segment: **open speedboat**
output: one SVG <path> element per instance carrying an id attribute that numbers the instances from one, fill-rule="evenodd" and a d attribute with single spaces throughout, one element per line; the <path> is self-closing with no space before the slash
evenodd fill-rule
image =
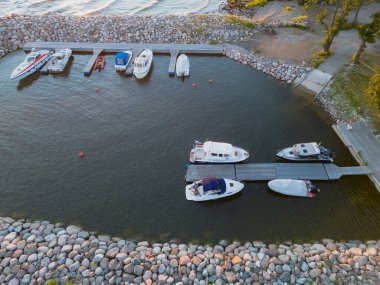
<path id="1" fill-rule="evenodd" d="M 49 73 L 62 73 L 67 64 L 69 60 L 72 53 L 72 50 L 68 48 L 65 49 L 58 51 L 60 52 L 55 53 L 52 55 L 48 64 L 48 69 Z"/>
<path id="2" fill-rule="evenodd" d="M 176 75 L 179 77 L 189 76 L 190 70 L 190 66 L 189 59 L 185 54 L 181 54 L 177 59 L 176 64 Z"/>
<path id="3" fill-rule="evenodd" d="M 207 177 L 186 186 L 186 199 L 193 201 L 203 201 L 214 200 L 230 196 L 236 194 L 242 190 L 245 185 L 240 182 L 229 179 L 218 179 L 214 177 Z"/>
<path id="4" fill-rule="evenodd" d="M 99 55 L 96 60 L 93 68 L 94 71 L 98 70 L 99 72 L 103 70 L 105 66 L 106 62 L 106 60 L 104 56 Z"/>
<path id="5" fill-rule="evenodd" d="M 32 52 L 27 55 L 24 61 L 15 68 L 10 78 L 13 79 L 22 79 L 32 74 L 43 66 L 49 59 L 51 54 L 48 50 L 37 50 L 39 51 L 32 50 Z"/>
<path id="6" fill-rule="evenodd" d="M 235 163 L 243 161 L 249 158 L 249 152 L 239 147 L 233 146 L 231 144 L 218 142 L 207 141 L 203 143 L 195 140 L 192 150 L 191 150 L 189 159 L 191 163 Z"/>
<path id="7" fill-rule="evenodd" d="M 133 73 L 137 79 L 141 79 L 145 77 L 148 73 L 151 67 L 151 66 L 153 59 L 153 52 L 149 49 L 144 49 L 135 60 L 134 62 L 134 66 Z"/>
<path id="8" fill-rule="evenodd" d="M 306 180 L 279 179 L 278 179 L 267 182 L 270 189 L 278 193 L 290 196 L 294 196 L 303 197 L 313 198 L 319 191 L 319 189 L 314 186 L 310 181 Z"/>
<path id="9" fill-rule="evenodd" d="M 115 70 L 118 71 L 125 71 L 132 57 L 132 51 L 128 50 L 122 52 L 120 52 L 116 54 L 115 59 Z"/>
<path id="10" fill-rule="evenodd" d="M 315 142 L 305 143 L 296 144 L 291 147 L 286 148 L 279 151 L 276 155 L 278 157 L 289 161 L 298 162 L 325 162 L 332 163 L 334 155 L 333 152 L 321 146 Z"/>

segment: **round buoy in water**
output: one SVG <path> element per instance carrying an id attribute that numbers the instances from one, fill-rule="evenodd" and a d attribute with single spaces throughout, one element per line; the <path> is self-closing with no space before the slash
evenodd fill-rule
<path id="1" fill-rule="evenodd" d="M 84 157 L 84 153 L 82 152 L 80 152 L 79 155 L 79 157 L 83 158 Z"/>
<path id="2" fill-rule="evenodd" d="M 192 85 L 192 87 L 196 87 L 197 86 L 194 82 Z"/>
<path id="3" fill-rule="evenodd" d="M 96 88 L 95 90 L 98 94 L 100 92 L 100 88 Z"/>
<path id="4" fill-rule="evenodd" d="M 211 84 L 213 83 L 213 80 L 209 79 L 211 80 L 208 80 L 208 83 Z"/>

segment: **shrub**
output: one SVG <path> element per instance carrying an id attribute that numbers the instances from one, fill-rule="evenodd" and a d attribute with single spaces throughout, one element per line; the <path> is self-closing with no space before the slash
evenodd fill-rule
<path id="1" fill-rule="evenodd" d="M 246 4 L 245 7 L 252 7 L 263 6 L 267 4 L 269 2 L 266 0 L 252 0 L 252 1 Z"/>
<path id="2" fill-rule="evenodd" d="M 219 44 L 219 42 L 215 40 L 211 40 L 210 39 L 209 44 L 214 45 Z"/>
<path id="3" fill-rule="evenodd" d="M 312 59 L 312 64 L 314 68 L 318 67 L 320 64 L 326 60 L 326 58 L 332 54 L 332 53 L 331 49 L 329 52 L 321 51 L 316 52 L 313 56 Z"/>
<path id="4" fill-rule="evenodd" d="M 229 15 L 225 17 L 231 22 L 235 24 L 237 24 L 241 26 L 241 27 L 250 28 L 254 28 L 255 26 L 255 24 L 254 23 L 250 21 L 245 19 L 241 19 L 234 15 Z"/>
<path id="5" fill-rule="evenodd" d="M 291 5 L 287 4 L 285 5 L 284 6 L 284 12 L 288 14 L 292 12 L 293 8 Z"/>
<path id="6" fill-rule="evenodd" d="M 294 18 L 290 19 L 290 22 L 297 23 L 306 21 L 308 18 L 309 17 L 305 15 L 302 15 L 298 16 Z"/>
<path id="7" fill-rule="evenodd" d="M 370 78 L 368 90 L 367 88 L 366 93 L 368 97 L 370 103 L 378 109 L 380 109 L 380 67 L 377 67 L 376 69 L 376 73 Z"/>

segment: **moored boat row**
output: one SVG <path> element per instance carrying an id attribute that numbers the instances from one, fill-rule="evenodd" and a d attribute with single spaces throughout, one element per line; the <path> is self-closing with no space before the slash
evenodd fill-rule
<path id="1" fill-rule="evenodd" d="M 204 142 L 195 141 L 190 152 L 189 161 L 192 163 L 237 163 L 245 161 L 249 158 L 249 152 L 241 147 L 234 146 L 228 143 L 208 141 Z M 208 177 L 203 177 L 202 179 L 186 186 L 186 199 L 194 201 L 203 201 L 219 199 L 239 193 L 245 185 L 239 181 L 224 178 Z M 333 152 L 321 146 L 315 142 L 305 143 L 296 144 L 291 147 L 280 150 L 277 154 L 277 157 L 292 162 L 315 162 L 328 163 L 333 162 Z M 276 179 L 269 181 L 268 186 L 272 191 L 285 195 L 310 198 L 315 197 L 319 190 L 309 180 L 287 179 Z"/>

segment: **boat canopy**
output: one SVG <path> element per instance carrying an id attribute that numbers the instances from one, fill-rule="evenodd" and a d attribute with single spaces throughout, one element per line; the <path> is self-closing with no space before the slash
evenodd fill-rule
<path id="1" fill-rule="evenodd" d="M 129 55 L 129 54 L 124 52 L 120 52 L 116 54 L 115 59 L 115 65 L 126 65 L 128 61 Z"/>
<path id="2" fill-rule="evenodd" d="M 311 142 L 313 143 L 307 143 L 295 144 L 294 147 L 295 150 L 299 156 L 308 156 L 319 155 L 320 153 L 320 149 L 317 143 L 315 142 Z"/>
<path id="3" fill-rule="evenodd" d="M 208 141 L 204 143 L 203 148 L 204 151 L 207 152 L 215 153 L 220 154 L 231 154 L 232 152 L 232 145 L 227 143 L 222 143 L 216 142 Z"/>
<path id="4" fill-rule="evenodd" d="M 203 191 L 205 192 L 215 190 L 219 190 L 220 192 L 220 194 L 222 194 L 226 192 L 226 184 L 224 180 L 225 179 L 218 179 L 215 177 L 207 177 L 202 179 Z"/>

